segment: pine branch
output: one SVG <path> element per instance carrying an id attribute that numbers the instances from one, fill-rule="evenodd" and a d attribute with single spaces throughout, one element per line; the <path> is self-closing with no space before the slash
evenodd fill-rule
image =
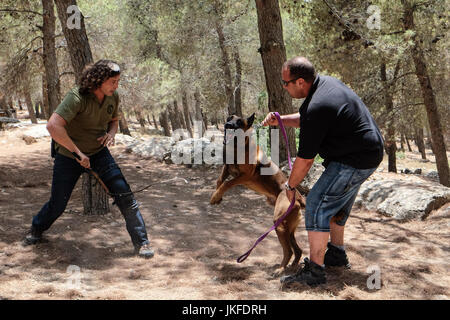
<path id="1" fill-rule="evenodd" d="M 345 29 L 346 29 L 350 32 L 356 35 L 362 40 L 363 40 L 366 47 L 370 46 L 374 44 L 374 42 L 368 39 L 361 34 L 355 31 L 350 22 L 346 21 L 345 19 L 341 17 L 337 11 L 327 0 L 323 0 L 323 1 L 331 11 L 332 13 L 340 23 L 340 24 L 344 25 Z M 373 48 L 377 49 L 379 48 L 375 47 Z"/>

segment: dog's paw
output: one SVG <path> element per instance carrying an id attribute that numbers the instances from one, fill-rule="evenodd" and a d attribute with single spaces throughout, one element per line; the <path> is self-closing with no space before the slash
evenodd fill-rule
<path id="1" fill-rule="evenodd" d="M 211 205 L 218 204 L 222 201 L 222 197 L 216 193 L 214 193 L 210 200 L 210 203 Z"/>
<path id="2" fill-rule="evenodd" d="M 282 267 L 281 267 L 277 269 L 272 273 L 272 275 L 274 278 L 279 277 L 286 274 L 286 268 Z"/>

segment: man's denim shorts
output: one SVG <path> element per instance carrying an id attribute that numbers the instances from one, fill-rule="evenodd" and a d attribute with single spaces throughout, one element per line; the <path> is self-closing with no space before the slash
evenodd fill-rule
<path id="1" fill-rule="evenodd" d="M 337 162 L 330 162 L 321 176 L 309 193 L 306 200 L 305 219 L 306 230 L 311 231 L 330 232 L 330 219 L 339 212 L 343 211 L 343 218 L 335 222 L 340 226 L 344 226 L 346 222 L 361 185 L 377 168 L 365 169 L 357 169 L 347 165 Z"/>

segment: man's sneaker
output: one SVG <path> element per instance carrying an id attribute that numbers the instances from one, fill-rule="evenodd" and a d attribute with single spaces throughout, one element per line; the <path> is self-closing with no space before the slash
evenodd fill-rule
<path id="1" fill-rule="evenodd" d="M 39 232 L 37 231 L 32 227 L 30 231 L 26 236 L 23 242 L 23 244 L 24 246 L 33 245 L 38 243 L 42 241 L 42 232 Z"/>
<path id="2" fill-rule="evenodd" d="M 324 263 L 327 267 L 332 266 L 344 266 L 349 269 L 351 268 L 351 265 L 348 260 L 345 250 L 336 247 L 329 242 L 327 246 L 328 246 L 328 250 L 326 251 L 324 259 Z"/>
<path id="3" fill-rule="evenodd" d="M 141 248 L 136 248 L 136 252 L 140 257 L 147 258 L 151 258 L 154 256 L 154 252 L 152 248 L 151 249 L 150 244 L 145 244 L 140 247 Z"/>
<path id="4" fill-rule="evenodd" d="M 284 285 L 295 283 L 300 283 L 307 284 L 310 286 L 315 286 L 321 284 L 326 284 L 326 275 L 325 271 L 323 267 L 311 261 L 307 257 L 302 264 L 304 265 L 296 274 L 282 277 L 279 281 Z"/>

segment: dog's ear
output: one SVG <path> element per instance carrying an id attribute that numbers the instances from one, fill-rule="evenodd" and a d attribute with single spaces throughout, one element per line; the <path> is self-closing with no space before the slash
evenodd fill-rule
<path id="1" fill-rule="evenodd" d="M 255 113 L 254 113 L 249 117 L 247 119 L 247 126 L 249 129 L 252 125 L 254 121 L 255 117 Z"/>

